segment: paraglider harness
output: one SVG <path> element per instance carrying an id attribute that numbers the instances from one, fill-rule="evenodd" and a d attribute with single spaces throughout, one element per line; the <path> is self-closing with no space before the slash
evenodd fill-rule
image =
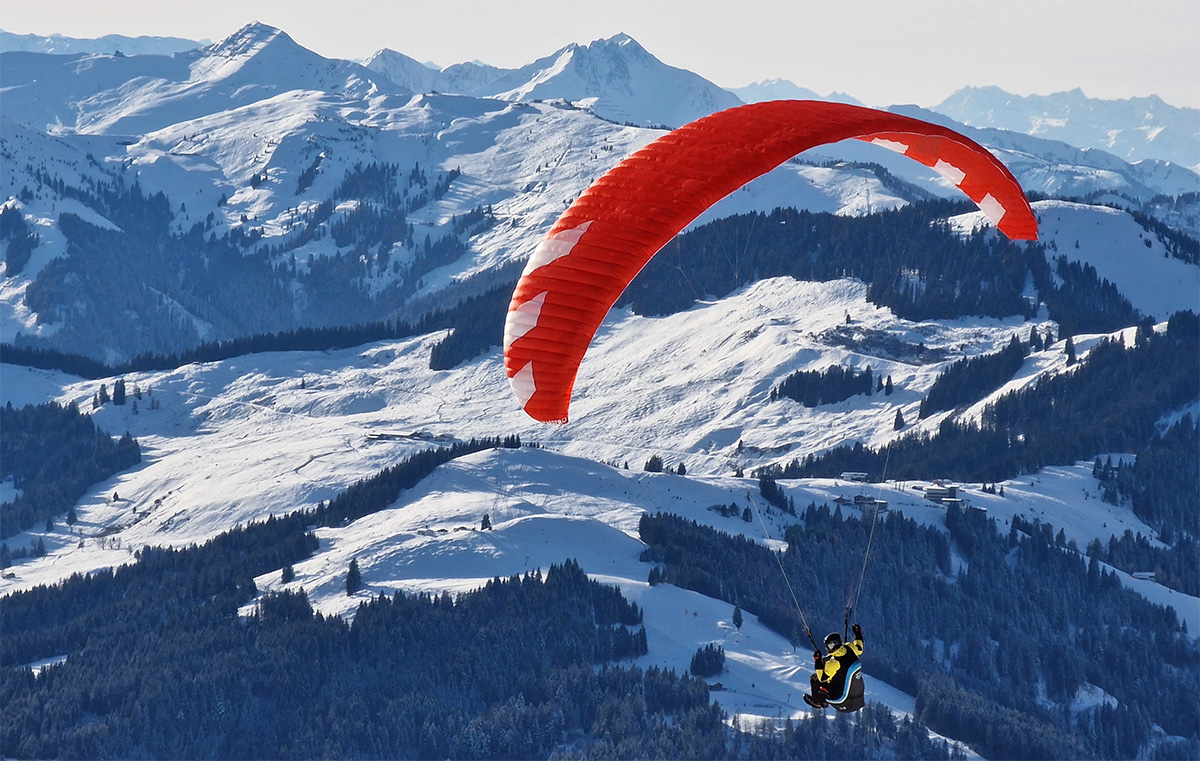
<path id="1" fill-rule="evenodd" d="M 832 707 L 839 712 L 848 713 L 859 710 L 865 706 L 865 687 L 859 660 L 861 644 L 861 628 L 856 623 L 853 628 L 855 637 L 854 643 L 843 643 L 835 632 L 826 637 L 828 656 L 822 656 L 819 649 L 814 651 L 815 670 L 811 678 L 812 696 L 804 695 L 806 702 L 816 708 Z M 839 666 L 831 681 L 827 683 L 821 680 L 819 676 L 830 659 L 836 660 Z"/>

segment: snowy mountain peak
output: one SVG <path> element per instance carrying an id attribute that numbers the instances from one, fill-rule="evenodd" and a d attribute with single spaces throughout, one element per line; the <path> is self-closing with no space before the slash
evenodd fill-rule
<path id="1" fill-rule="evenodd" d="M 528 79 L 523 83 L 496 96 L 508 100 L 520 100 L 561 98 L 586 107 L 607 120 L 636 124 L 678 126 L 710 113 L 741 104 L 737 97 L 696 74 L 664 64 L 627 34 L 622 33 L 606 39 L 596 40 L 585 46 L 571 45 L 531 65 Z"/>
<path id="2" fill-rule="evenodd" d="M 204 50 L 201 58 L 193 67 L 193 78 L 199 78 L 214 75 L 224 78 L 251 61 L 274 67 L 297 68 L 301 65 L 312 65 L 327 60 L 296 43 L 283 30 L 256 22 L 247 25 L 225 39 Z"/>
<path id="3" fill-rule="evenodd" d="M 440 76 L 440 71 L 392 49 L 384 48 L 369 57 L 363 64 L 367 69 L 380 73 L 394 83 L 416 92 L 426 92 L 439 89 L 438 85 Z"/>
<path id="4" fill-rule="evenodd" d="M 664 125 L 678 126 L 710 113 L 741 104 L 737 97 L 696 74 L 664 64 L 629 35 L 622 33 L 585 44 L 572 43 L 519 69 L 503 69 L 476 63 L 458 63 L 436 72 L 399 53 L 382 50 L 366 62 L 366 67 L 387 77 L 392 82 L 417 92 L 431 91 L 517 101 L 561 99 L 589 109 L 609 121 L 650 126 Z"/>
<path id="5" fill-rule="evenodd" d="M 280 38 L 293 45 L 296 44 L 282 30 L 259 22 L 253 22 L 243 27 L 225 39 L 213 45 L 205 52 L 209 55 L 231 57 L 251 56 L 259 52 L 272 42 Z"/>
<path id="6" fill-rule="evenodd" d="M 619 52 L 626 55 L 637 55 L 654 57 L 631 36 L 622 32 L 609 38 L 596 40 L 586 46 L 588 50 L 600 52 L 605 51 Z"/>

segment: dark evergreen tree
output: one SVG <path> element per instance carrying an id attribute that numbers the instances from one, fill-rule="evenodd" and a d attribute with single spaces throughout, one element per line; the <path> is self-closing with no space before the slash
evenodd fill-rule
<path id="1" fill-rule="evenodd" d="M 663 472 L 663 467 L 664 467 L 662 458 L 657 455 L 651 455 L 644 465 L 644 472 L 660 473 Z"/>
<path id="2" fill-rule="evenodd" d="M 351 559 L 349 566 L 346 581 L 346 595 L 353 596 L 362 588 L 362 576 L 358 565 L 356 559 Z"/>
<path id="3" fill-rule="evenodd" d="M 902 430 L 906 425 L 904 417 L 901 409 L 897 409 L 893 425 L 893 429 L 897 431 Z"/>
<path id="4" fill-rule="evenodd" d="M 690 673 L 701 678 L 710 678 L 718 675 L 724 671 L 725 653 L 722 646 L 709 644 L 697 650 L 693 655 L 690 664 Z"/>
<path id="5" fill-rule="evenodd" d="M 743 623 L 743 614 L 740 605 L 735 605 L 732 617 L 732 622 L 736 628 L 740 631 Z"/>
<path id="6" fill-rule="evenodd" d="M 481 530 L 487 531 L 492 529 L 492 524 L 490 518 L 490 514 L 485 513 L 481 521 Z"/>

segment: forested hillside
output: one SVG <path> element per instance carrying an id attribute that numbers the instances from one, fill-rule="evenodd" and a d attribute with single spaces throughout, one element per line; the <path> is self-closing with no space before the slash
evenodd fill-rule
<path id="1" fill-rule="evenodd" d="M 945 517 L 949 535 L 892 512 L 872 523 L 811 504 L 786 535 L 787 549 L 778 562 L 764 546 L 663 513 L 643 518 L 639 535 L 649 546 L 642 559 L 659 564 L 652 573 L 655 582 L 679 585 L 738 605 L 803 648 L 812 647 L 803 630 L 806 620 L 818 642 L 831 629 L 842 633 L 845 606 L 858 601 L 850 619 L 864 626 L 866 671 L 916 696 L 917 717 L 935 730 L 965 741 L 985 757 L 1008 758 L 1134 758 L 1156 723 L 1174 735 L 1193 738 L 1186 745 L 1161 749 L 1162 757 L 1187 758 L 1197 753 L 1194 729 L 1200 719 L 1200 701 L 1191 687 L 1199 677 L 1200 652 L 1171 613 L 1124 589 L 1115 575 L 1056 540 L 1052 526 L 1041 524 L 1014 525 L 1007 531 L 978 512 L 951 507 Z M 1113 697 L 1089 708 L 1066 710 L 1094 687 Z M 781 574 L 780 560 L 800 603 L 798 611 Z M 871 549 L 865 577 L 859 578 L 870 538 Z"/>
<path id="2" fill-rule="evenodd" d="M 264 242 L 262 225 L 244 215 L 239 226 L 223 229 L 216 222 L 225 197 L 211 210 L 172 208 L 164 193 L 150 193 L 121 173 L 76 188 L 36 167 L 26 168 L 38 187 L 21 191 L 26 199 L 44 190 L 77 201 L 113 226 L 100 226 L 94 217 L 66 211 L 57 218 L 70 256 L 53 258 L 29 283 L 24 302 L 46 322 L 64 323 L 49 341 L 19 337 L 17 345 L 75 353 L 96 359 L 152 353 L 165 355 L 186 353 L 211 336 L 242 336 L 312 329 L 349 327 L 388 320 L 428 271 L 453 261 L 468 251 L 464 241 L 495 223 L 490 208 L 480 206 L 452 218 L 444 230 L 416 234 L 407 215 L 441 198 L 460 174 L 455 170 L 432 175 L 418 164 L 403 171 L 397 164 L 359 163 L 348 169 L 330 199 L 293 210 L 282 234 Z M 18 213 L 7 210 L 0 228 L 10 263 L 8 275 L 16 274 L 38 242 Z M 334 256 L 297 255 L 307 244 L 330 238 L 336 247 Z M 183 230 L 174 214 L 197 221 Z M 300 193 L 311 179 L 307 170 L 299 176 Z M 267 181 L 261 173 L 250 180 L 252 189 Z M 66 312 L 88 309 L 86 321 Z"/>
<path id="3" fill-rule="evenodd" d="M 869 284 L 868 299 L 907 320 L 951 319 L 969 315 L 1032 316 L 1037 310 L 1025 291 L 1028 273 L 1032 275 L 1040 297 L 1064 333 L 1105 332 L 1132 324 L 1138 315 L 1113 284 L 1099 277 L 1094 268 L 1068 261 L 1037 244 L 1022 246 L 985 231 L 962 235 L 945 222 L 946 217 L 973 209 L 968 202 L 936 200 L 915 202 L 901 209 L 856 218 L 784 208 L 771 212 L 732 216 L 702 225 L 670 241 L 642 271 L 618 301 L 641 314 L 660 315 L 685 310 L 698 299 L 724 296 L 736 288 L 762 278 L 784 275 L 815 282 L 854 276 Z"/>
<path id="4" fill-rule="evenodd" d="M 128 433 L 117 440 L 97 428 L 94 422 L 72 405 L 65 407 L 52 402 L 16 409 L 9 403 L 0 409 L 0 480 L 12 478 L 14 487 L 22 492 L 11 502 L 0 503 L 0 539 L 6 539 L 39 523 L 52 524 L 64 518 L 69 524 L 75 522 L 74 505 L 92 485 L 138 463 L 141 458 L 139 445 Z M 6 545 L 0 545 L 0 568 L 10 566 L 12 557 Z M 123 382 L 119 388 L 119 404 L 126 404 Z"/>
<path id="5" fill-rule="evenodd" d="M 590 580 L 573 560 L 510 579 L 496 579 L 474 593 L 438 596 L 364 593 L 352 623 L 316 614 L 302 589 L 290 588 L 256 599 L 255 576 L 288 571 L 318 548 L 306 525 L 314 516 L 295 515 L 232 531 L 203 546 L 180 550 L 144 549 L 135 564 L 8 596 L 0 602 L 6 625 L 0 633 L 0 752 L 11 757 L 395 758 L 399 757 L 542 758 L 839 758 L 883 755 L 934 759 L 960 757 L 916 723 L 874 706 L 844 721 L 790 723 L 784 731 L 731 734 L 704 681 L 655 667 L 639 668 L 628 663 L 648 648 L 640 610 L 614 589 Z M 382 474 L 332 502 L 320 519 L 337 522 L 395 499 L 386 495 L 396 476 Z M 46 659 L 63 660 L 37 674 L 19 665 Z M 420 456 L 400 470 L 425 469 Z M 357 575 L 351 562 L 347 584 Z"/>
<path id="6" fill-rule="evenodd" d="M 1157 421 L 1193 402 L 1200 394 L 1200 381 L 1194 362 L 1200 354 L 1200 324 L 1195 313 L 1180 313 L 1172 317 L 1165 332 L 1157 333 L 1149 325 L 1141 325 L 1130 347 L 1118 339 L 1101 341 L 1076 370 L 1043 379 L 1037 386 L 1009 394 L 987 405 L 978 423 L 947 418 L 935 435 L 920 434 L 903 437 L 884 450 L 869 450 L 858 444 L 799 459 L 773 472 L 778 478 L 831 477 L 846 470 L 868 472 L 875 478 L 882 477 L 886 461 L 888 478 L 915 479 L 934 472 L 963 481 L 998 481 L 1048 465 L 1090 460 L 1098 452 L 1143 452 L 1155 440 Z M 1182 512 L 1142 505 L 1138 514 L 1153 525 L 1200 534 L 1200 525 L 1194 511 Z M 1188 490 L 1185 481 L 1173 481 L 1180 493 Z"/>

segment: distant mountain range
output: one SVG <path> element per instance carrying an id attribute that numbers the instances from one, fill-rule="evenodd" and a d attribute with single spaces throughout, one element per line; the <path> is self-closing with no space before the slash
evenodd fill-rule
<path id="1" fill-rule="evenodd" d="M 212 43 L 208 40 L 198 41 L 173 37 L 108 35 L 90 39 L 73 38 L 55 34 L 47 36 L 32 34 L 16 34 L 0 30 L 0 52 L 19 51 L 63 55 L 84 54 L 169 55 L 207 46 Z"/>
<path id="2" fill-rule="evenodd" d="M 1200 172 L 1200 110 L 1171 106 L 1156 96 L 1117 100 L 1103 100 L 1088 97 L 1079 89 L 1049 95 L 1017 96 L 995 87 L 971 87 L 961 89 L 931 109 L 970 126 L 996 128 L 1058 140 L 1081 147 L 1102 149 L 1127 161 L 1137 161 L 1151 158 L 1171 161 Z"/>
<path id="3" fill-rule="evenodd" d="M 789 80 L 776 78 L 752 83 L 746 86 L 729 90 L 744 102 L 749 103 L 783 99 L 824 100 L 848 103 L 856 105 L 866 105 L 854 97 L 844 93 L 835 92 L 823 97 L 814 91 L 797 85 Z"/>
<path id="4" fill-rule="evenodd" d="M 664 65 L 626 34 L 586 44 L 572 44 L 521 68 L 503 69 L 476 62 L 458 63 L 439 70 L 391 49 L 382 49 L 363 62 L 367 68 L 416 93 L 437 92 L 516 100 L 560 98 L 586 106 L 607 119 L 644 125 L 676 126 L 710 112 L 736 104 L 720 88 L 688 71 Z M 971 127 L 992 127 L 1057 140 L 1079 147 L 1103 150 L 1131 162 L 1149 158 L 1170 161 L 1200 173 L 1200 109 L 1172 106 L 1154 95 L 1117 101 L 1088 98 L 1080 89 L 1046 95 L 1018 96 L 990 86 L 964 88 L 930 109 Z M 18 51 L 68 55 L 77 54 L 170 55 L 208 47 L 211 42 L 164 37 L 130 37 L 111 35 L 95 39 L 13 34 L 0 29 L 0 52 Z M 852 94 L 834 92 L 824 96 L 789 80 L 775 78 L 727 90 L 745 103 L 777 99 L 816 99 L 861 104 Z"/>

